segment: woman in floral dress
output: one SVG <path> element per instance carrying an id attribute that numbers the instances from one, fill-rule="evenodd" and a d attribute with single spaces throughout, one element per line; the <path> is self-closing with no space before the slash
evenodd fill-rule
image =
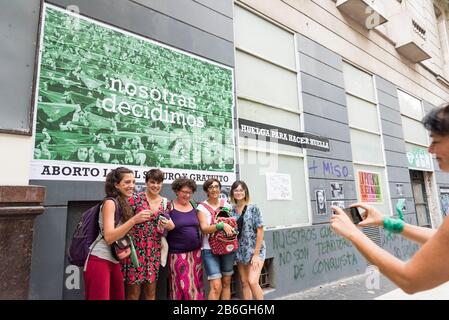
<path id="1" fill-rule="evenodd" d="M 126 296 L 126 300 L 139 300 L 143 288 L 144 299 L 149 300 L 155 300 L 157 279 L 161 261 L 161 239 L 166 229 L 174 226 L 167 213 L 169 211 L 167 199 L 160 196 L 164 176 L 161 170 L 157 169 L 152 169 L 146 173 L 145 178 L 147 189 L 134 195 L 128 200 L 135 214 L 147 209 L 151 214 L 150 220 L 145 223 L 134 226 L 129 233 L 133 240 L 134 245 L 136 249 L 136 253 L 140 266 L 136 268 L 132 263 L 130 258 L 125 259 L 122 263 L 122 272 L 125 280 Z M 163 221 L 159 216 L 164 215 L 168 220 Z"/>
<path id="2" fill-rule="evenodd" d="M 238 220 L 239 228 L 239 247 L 235 256 L 242 285 L 243 297 L 246 300 L 256 299 L 257 300 L 263 300 L 263 292 L 259 284 L 259 279 L 264 262 L 266 253 L 266 247 L 263 239 L 264 235 L 264 226 L 262 216 L 257 206 L 249 203 L 250 199 L 249 191 L 245 182 L 241 181 L 237 181 L 233 183 L 230 192 L 230 197 L 233 204 L 235 204 L 232 211 L 232 215 L 238 219 L 243 215 L 242 220 Z"/>

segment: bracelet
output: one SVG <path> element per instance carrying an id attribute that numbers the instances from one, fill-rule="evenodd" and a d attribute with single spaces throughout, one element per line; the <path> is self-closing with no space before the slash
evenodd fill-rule
<path id="1" fill-rule="evenodd" d="M 224 228 L 224 223 L 222 222 L 220 222 L 217 224 L 216 225 L 217 230 L 223 230 Z"/>
<path id="2" fill-rule="evenodd" d="M 403 231 L 405 224 L 403 220 L 390 218 L 391 217 L 384 217 L 383 220 L 383 225 L 384 229 L 393 233 L 400 233 Z"/>

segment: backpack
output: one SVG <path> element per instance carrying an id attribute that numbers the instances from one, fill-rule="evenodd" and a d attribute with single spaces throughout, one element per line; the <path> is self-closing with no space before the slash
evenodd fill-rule
<path id="1" fill-rule="evenodd" d="M 105 201 L 109 199 L 114 201 L 116 209 L 115 212 L 115 223 L 117 224 L 121 217 L 121 210 L 116 198 L 105 198 L 103 201 L 85 211 L 82 215 L 72 237 L 68 252 L 68 260 L 70 264 L 80 267 L 85 266 L 86 261 L 91 251 L 90 247 L 94 242 L 99 241 L 97 239 L 100 232 L 99 221 L 99 216 L 101 207 Z"/>
<path id="2" fill-rule="evenodd" d="M 215 232 L 209 236 L 209 243 L 211 250 L 214 255 L 225 255 L 234 252 L 238 249 L 238 244 L 237 231 L 232 235 L 228 237 L 223 229 Z M 222 200 L 219 207 L 215 210 L 210 206 L 205 203 L 201 203 L 211 214 L 211 224 L 215 224 L 221 222 L 229 224 L 234 230 L 238 229 L 237 223 L 237 219 L 231 216 L 228 210 L 224 206 L 224 201 Z"/>

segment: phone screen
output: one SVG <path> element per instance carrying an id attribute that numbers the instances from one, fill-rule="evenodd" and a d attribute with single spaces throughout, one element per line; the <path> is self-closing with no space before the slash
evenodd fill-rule
<path id="1" fill-rule="evenodd" d="M 349 207 L 351 208 L 347 208 L 343 209 L 348 216 L 350 217 L 354 224 L 357 224 L 363 220 L 360 213 L 358 208 L 356 207 Z"/>

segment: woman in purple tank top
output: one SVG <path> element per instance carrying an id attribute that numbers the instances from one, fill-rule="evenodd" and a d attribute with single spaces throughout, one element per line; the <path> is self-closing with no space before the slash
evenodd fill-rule
<path id="1" fill-rule="evenodd" d="M 169 246 L 168 264 L 169 270 L 169 298 L 172 300 L 205 300 L 203 280 L 203 275 L 201 251 L 202 238 L 199 229 L 199 222 L 197 216 L 196 209 L 191 203 L 191 198 L 196 189 L 196 182 L 190 179 L 176 179 L 172 185 L 172 189 L 176 194 L 177 198 L 173 201 L 171 206 L 170 217 L 174 224 L 174 228 L 169 228 L 167 239 Z"/>

